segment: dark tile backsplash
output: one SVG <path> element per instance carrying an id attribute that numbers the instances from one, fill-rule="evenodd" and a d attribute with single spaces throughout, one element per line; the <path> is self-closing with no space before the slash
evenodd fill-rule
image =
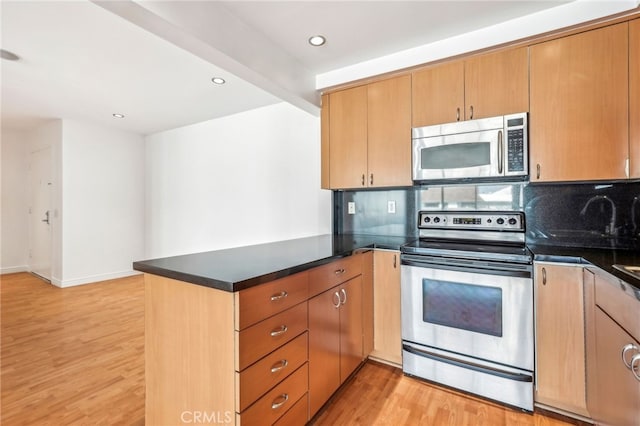
<path id="1" fill-rule="evenodd" d="M 527 243 L 534 244 L 600 248 L 640 249 L 640 182 L 618 182 L 595 184 L 532 184 L 518 183 L 503 185 L 470 185 L 422 186 L 385 190 L 334 191 L 334 232 L 340 234 L 357 234 L 417 237 L 416 220 L 418 210 L 516 210 L 526 212 Z M 348 214 L 348 202 L 355 202 L 355 214 Z M 395 213 L 388 213 L 389 201 L 395 202 Z"/>
<path id="2" fill-rule="evenodd" d="M 525 213 L 527 220 L 527 241 L 532 244 L 557 245 L 576 247 L 639 249 L 640 231 L 640 182 L 630 183 L 588 184 L 530 184 L 525 189 Z"/>

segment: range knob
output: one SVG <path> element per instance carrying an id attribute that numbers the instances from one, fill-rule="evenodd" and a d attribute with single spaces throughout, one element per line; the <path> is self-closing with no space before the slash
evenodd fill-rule
<path id="1" fill-rule="evenodd" d="M 426 216 L 426 218 L 425 216 L 423 220 L 424 222 L 425 223 L 429 223 L 431 221 L 430 217 Z"/>
<path id="2" fill-rule="evenodd" d="M 438 223 L 440 222 L 440 218 L 438 217 L 436 217 L 433 219 L 434 223 Z"/>
<path id="3" fill-rule="evenodd" d="M 510 218 L 508 221 L 509 225 L 516 225 L 517 221 L 515 218 Z"/>
<path id="4" fill-rule="evenodd" d="M 503 218 L 499 218 L 496 220 L 497 224 L 502 225 L 506 222 L 504 220 Z"/>

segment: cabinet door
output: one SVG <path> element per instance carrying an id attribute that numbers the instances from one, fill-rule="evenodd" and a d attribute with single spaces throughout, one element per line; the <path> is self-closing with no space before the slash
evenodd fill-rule
<path id="1" fill-rule="evenodd" d="M 321 189 L 331 189 L 330 174 L 330 138 L 329 140 L 330 132 L 330 96 L 327 94 L 323 94 L 321 98 Z"/>
<path id="2" fill-rule="evenodd" d="M 629 80 L 629 92 L 630 144 L 630 178 L 640 178 L 640 18 L 629 22 L 629 69 L 630 73 Z"/>
<path id="3" fill-rule="evenodd" d="M 399 252 L 393 251 L 384 251 L 376 250 L 374 256 L 374 350 L 371 355 L 377 359 L 398 365 L 402 365 L 401 321 L 400 304 L 400 267 Z"/>
<path id="4" fill-rule="evenodd" d="M 360 188 L 366 185 L 365 177 L 367 173 L 367 86 L 360 86 L 329 94 L 329 109 L 329 178 L 331 188 Z"/>
<path id="5" fill-rule="evenodd" d="M 623 363 L 621 356 L 623 348 L 629 344 L 640 346 L 640 344 L 627 333 L 604 312 L 600 308 L 596 308 L 595 318 L 596 324 L 596 357 L 598 365 L 596 381 L 597 403 L 593 413 L 594 420 L 602 424 L 613 425 L 637 425 L 640 418 L 640 383 Z"/>
<path id="6" fill-rule="evenodd" d="M 529 86 L 528 47 L 521 48 L 476 56 L 466 61 L 464 73 L 465 81 L 465 119 L 475 119 L 528 111 L 529 105 Z"/>
<path id="7" fill-rule="evenodd" d="M 412 186 L 411 173 L 411 75 L 406 75 L 385 80 L 368 85 L 368 174 L 369 186 L 376 187 L 399 186 Z"/>
<path id="8" fill-rule="evenodd" d="M 585 416 L 589 416 L 586 409 L 585 348 L 585 336 L 582 273 L 582 267 L 547 264 L 536 264 L 535 272 L 536 364 L 536 384 L 535 401 L 541 403 Z"/>
<path id="9" fill-rule="evenodd" d="M 340 385 L 340 304 L 339 287 L 335 287 L 308 300 L 309 338 L 309 397 L 310 417 L 316 413 Z"/>
<path id="10" fill-rule="evenodd" d="M 374 346 L 374 290 L 373 286 L 374 276 L 374 250 L 362 254 L 363 262 L 362 272 L 363 288 L 362 304 L 363 308 L 363 359 L 367 358 L 373 350 Z"/>
<path id="11" fill-rule="evenodd" d="M 413 72 L 412 77 L 412 126 L 416 127 L 458 121 L 464 119 L 464 61 L 452 61 Z"/>
<path id="12" fill-rule="evenodd" d="M 340 308 L 340 382 L 343 383 L 362 361 L 363 355 L 362 288 L 362 277 L 359 276 L 344 283 L 340 286 L 341 307 Z"/>
<path id="13" fill-rule="evenodd" d="M 534 45 L 530 49 L 530 156 L 533 167 L 531 181 L 568 181 L 614 179 L 626 178 L 625 165 L 628 154 L 628 24 L 622 23 Z"/>

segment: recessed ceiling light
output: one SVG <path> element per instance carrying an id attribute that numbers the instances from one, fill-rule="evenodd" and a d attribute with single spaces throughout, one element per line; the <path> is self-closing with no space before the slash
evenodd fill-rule
<path id="1" fill-rule="evenodd" d="M 312 46 L 321 46 L 325 44 L 326 43 L 326 39 L 324 36 L 320 35 L 315 35 L 311 37 L 310 37 L 308 41 Z"/>
<path id="2" fill-rule="evenodd" d="M 123 114 L 117 113 L 113 113 L 112 116 L 116 118 L 123 118 L 126 116 Z"/>
<path id="3" fill-rule="evenodd" d="M 222 78 L 218 77 L 214 77 L 211 79 L 213 83 L 220 85 L 225 84 L 226 81 Z"/>
<path id="4" fill-rule="evenodd" d="M 16 61 L 20 59 L 21 58 L 17 55 L 9 51 L 2 49 L 0 49 L 0 56 L 3 60 L 4 59 L 12 61 Z"/>

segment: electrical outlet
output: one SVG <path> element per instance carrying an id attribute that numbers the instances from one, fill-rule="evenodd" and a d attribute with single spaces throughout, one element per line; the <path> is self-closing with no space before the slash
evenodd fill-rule
<path id="1" fill-rule="evenodd" d="M 355 204 L 355 202 L 348 202 L 348 214 L 352 215 L 356 213 Z"/>
<path id="2" fill-rule="evenodd" d="M 391 214 L 395 214 L 396 212 L 396 205 L 395 201 L 388 201 L 387 206 L 387 212 Z"/>

